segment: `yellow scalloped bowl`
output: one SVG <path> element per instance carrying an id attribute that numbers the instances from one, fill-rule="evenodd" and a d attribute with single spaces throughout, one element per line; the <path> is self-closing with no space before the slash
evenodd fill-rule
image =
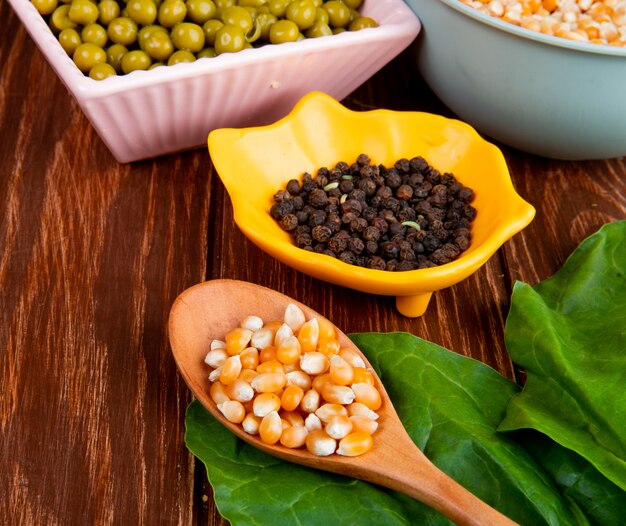
<path id="1" fill-rule="evenodd" d="M 529 224 L 536 210 L 515 192 L 502 152 L 495 146 L 483 140 L 473 128 L 462 122 L 427 113 L 378 110 L 359 112 L 349 110 L 324 93 L 312 92 L 303 97 L 286 117 L 268 126 L 237 129 L 225 128 L 212 131 L 208 137 L 208 146 L 213 163 L 231 198 L 236 224 L 251 241 L 278 260 L 310 276 L 367 293 L 395 296 L 397 309 L 406 317 L 417 317 L 424 313 L 433 292 L 454 285 L 476 271 L 510 238 Z M 284 188 L 290 178 L 300 179 L 305 170 L 314 175 L 320 166 L 333 166 L 339 161 L 353 162 L 360 153 L 367 153 L 374 163 L 389 166 L 399 159 L 421 155 L 439 171 L 453 173 L 458 180 L 475 191 L 473 206 L 478 210 L 471 227 L 472 237 L 470 246 L 457 260 L 438 267 L 399 272 L 368 269 L 344 263 L 332 257 L 303 250 L 295 246 L 290 237 L 269 214 L 275 192 Z"/>

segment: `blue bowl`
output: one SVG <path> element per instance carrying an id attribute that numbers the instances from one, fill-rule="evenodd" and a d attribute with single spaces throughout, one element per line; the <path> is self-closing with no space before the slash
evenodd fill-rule
<path id="1" fill-rule="evenodd" d="M 626 48 L 573 41 L 528 30 L 486 15 L 456 0 L 405 0 L 422 21 L 423 29 L 417 43 L 417 63 L 421 74 L 432 90 L 452 111 L 486 135 L 500 142 L 527 152 L 551 158 L 574 160 L 606 159 L 626 155 Z"/>

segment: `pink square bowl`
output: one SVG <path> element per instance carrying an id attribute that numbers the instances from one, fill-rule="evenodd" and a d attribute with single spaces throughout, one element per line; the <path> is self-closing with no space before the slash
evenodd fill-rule
<path id="1" fill-rule="evenodd" d="M 373 17 L 380 27 L 277 45 L 272 45 L 194 62 L 136 72 L 100 81 L 93 80 L 81 73 L 59 44 L 55 36 L 29 0 L 8 0 L 31 36 L 116 159 L 122 163 L 149 158 L 205 145 L 209 131 L 223 127 L 243 127 L 268 124 L 286 115 L 303 95 L 312 91 L 322 91 L 340 100 L 349 94 L 406 48 L 420 32 L 420 22 L 403 0 L 365 0 L 360 10 L 363 15 Z"/>

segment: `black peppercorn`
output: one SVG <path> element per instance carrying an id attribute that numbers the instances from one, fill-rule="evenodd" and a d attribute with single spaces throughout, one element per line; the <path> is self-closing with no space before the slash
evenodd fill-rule
<path id="1" fill-rule="evenodd" d="M 367 154 L 362 154 L 351 164 L 341 161 L 332 168 L 319 168 L 314 178 L 310 173 L 303 174 L 301 181 L 290 179 L 285 188 L 274 193 L 275 204 L 270 208 L 270 215 L 293 236 L 294 242 L 301 249 L 331 256 L 350 264 L 368 268 L 401 271 L 430 267 L 450 262 L 469 247 L 471 238 L 469 225 L 476 215 L 476 209 L 469 204 L 474 198 L 474 192 L 457 181 L 452 173 L 442 173 L 429 165 L 424 158 L 399 159 L 390 169 L 381 164 L 373 165 Z"/>

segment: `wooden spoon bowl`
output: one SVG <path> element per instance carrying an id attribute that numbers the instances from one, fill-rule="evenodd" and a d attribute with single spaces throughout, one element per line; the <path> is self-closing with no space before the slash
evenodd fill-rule
<path id="1" fill-rule="evenodd" d="M 298 305 L 308 319 L 322 316 L 310 308 L 276 291 L 246 282 L 231 280 L 212 280 L 189 288 L 176 299 L 171 309 L 169 320 L 169 337 L 174 357 L 181 374 L 195 396 L 212 415 L 237 436 L 253 446 L 269 454 L 287 461 L 364 480 L 402 492 L 430 506 L 460 525 L 511 525 L 515 523 L 482 501 L 434 466 L 408 436 L 380 379 L 374 374 L 377 388 L 384 402 L 379 410 L 379 427 L 374 436 L 374 446 L 369 452 L 357 457 L 345 457 L 334 454 L 326 457 L 314 456 L 305 449 L 290 449 L 279 445 L 268 445 L 255 436 L 247 434 L 240 425 L 234 424 L 225 419 L 209 396 L 208 370 L 204 360 L 213 339 L 223 339 L 226 333 L 238 325 L 247 315 L 258 315 L 265 321 L 282 320 L 286 306 L 290 303 Z M 352 348 L 362 356 L 368 368 L 372 367 L 363 354 L 341 330 L 335 329 L 340 345 Z"/>

